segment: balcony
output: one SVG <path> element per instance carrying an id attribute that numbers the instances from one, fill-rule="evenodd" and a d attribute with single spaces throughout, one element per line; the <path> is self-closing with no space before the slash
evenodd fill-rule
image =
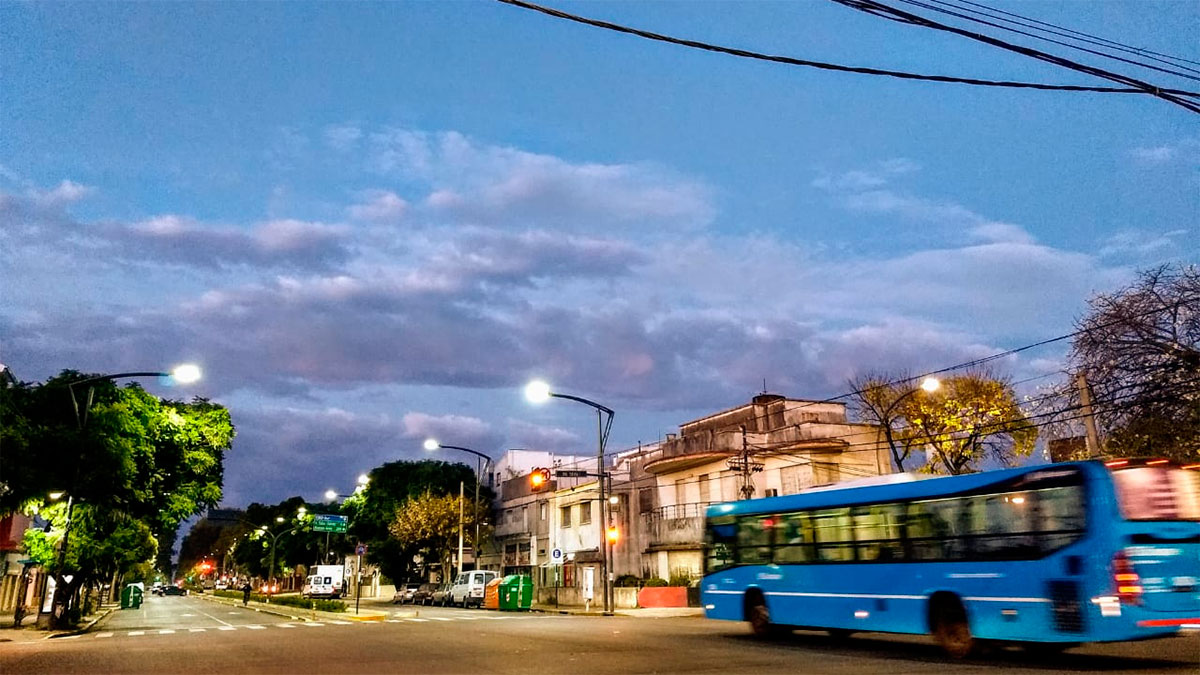
<path id="1" fill-rule="evenodd" d="M 649 512 L 642 514 L 646 521 L 649 538 L 647 550 L 683 550 L 699 548 L 703 544 L 704 534 L 704 512 L 711 502 L 704 502 L 662 506 Z"/>

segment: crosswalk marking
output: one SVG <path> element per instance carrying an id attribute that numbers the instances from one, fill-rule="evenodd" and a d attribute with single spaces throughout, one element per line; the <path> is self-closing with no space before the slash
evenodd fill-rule
<path id="1" fill-rule="evenodd" d="M 335 620 L 330 620 L 329 623 L 337 625 L 350 625 L 351 622 Z"/>
<path id="2" fill-rule="evenodd" d="M 133 631 L 128 634 L 131 636 L 141 636 L 145 634 L 145 632 L 143 631 Z"/>
<path id="3" fill-rule="evenodd" d="M 207 630 L 204 628 L 192 628 L 188 631 L 193 633 L 198 632 L 204 632 Z"/>
<path id="4" fill-rule="evenodd" d="M 232 631 L 240 629 L 255 630 L 265 630 L 270 628 L 293 629 L 300 626 L 312 628 L 332 625 L 377 624 L 387 623 L 398 624 L 407 622 L 420 623 L 487 620 L 498 621 L 518 619 L 565 619 L 569 616 L 532 614 L 519 614 L 477 615 L 471 616 L 459 615 L 448 617 L 417 617 L 391 618 L 375 621 L 364 621 L 356 622 L 337 620 L 326 620 L 322 622 L 285 622 L 264 625 L 256 624 L 247 624 L 215 626 L 216 630 L 225 631 Z M 120 633 L 132 637 L 143 636 L 149 634 L 170 635 L 178 632 L 199 633 L 207 632 L 210 628 L 199 628 L 182 627 L 175 629 L 138 630 Z M 105 631 L 94 634 L 97 639 L 113 637 L 119 633 L 113 631 Z M 81 637 L 81 634 L 64 638 Z"/>
<path id="5" fill-rule="evenodd" d="M 398 619 L 389 619 L 385 620 L 388 623 L 402 623 L 402 620 Z"/>
<path id="6" fill-rule="evenodd" d="M 217 629 L 223 631 L 230 631 L 235 630 L 235 626 L 221 626 Z"/>
<path id="7" fill-rule="evenodd" d="M 431 617 L 432 620 L 441 621 L 453 621 L 456 619 L 451 618 L 441 617 Z"/>
<path id="8" fill-rule="evenodd" d="M 277 627 L 282 628 L 294 628 L 295 626 L 289 623 L 279 623 L 281 624 L 276 624 Z"/>
<path id="9" fill-rule="evenodd" d="M 169 629 L 165 629 L 163 630 L 159 630 L 158 633 L 163 635 L 170 634 L 174 634 L 176 630 Z"/>
<path id="10" fill-rule="evenodd" d="M 245 625 L 246 628 L 253 630 L 264 630 L 265 628 L 264 626 L 258 625 Z"/>
<path id="11" fill-rule="evenodd" d="M 320 627 L 324 625 L 324 624 L 317 622 L 305 622 L 298 625 L 306 627 Z"/>
<path id="12" fill-rule="evenodd" d="M 414 622 L 428 622 L 428 619 L 414 618 L 408 618 L 407 621 Z"/>
<path id="13" fill-rule="evenodd" d="M 115 634 L 112 632 L 101 632 L 103 633 L 99 633 L 95 636 L 98 638 L 110 638 Z"/>

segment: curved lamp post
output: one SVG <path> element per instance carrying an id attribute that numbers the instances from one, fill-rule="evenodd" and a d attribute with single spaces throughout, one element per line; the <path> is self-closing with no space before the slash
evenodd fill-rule
<path id="1" fill-rule="evenodd" d="M 601 573 L 602 578 L 605 614 L 612 614 L 612 586 L 609 571 L 609 550 L 607 533 L 610 526 L 608 502 L 605 495 L 606 490 L 605 449 L 615 414 L 613 410 L 596 402 L 573 395 L 553 392 L 547 382 L 536 380 L 530 382 L 525 388 L 525 396 L 531 403 L 541 403 L 551 398 L 567 399 L 589 406 L 596 410 L 598 418 L 598 442 L 597 467 L 601 513 L 600 525 Z"/>
<path id="2" fill-rule="evenodd" d="M 91 385 L 98 382 L 141 377 L 160 377 L 169 378 L 181 384 L 188 384 L 198 381 L 201 377 L 201 369 L 193 364 L 182 364 L 174 368 L 171 372 L 151 371 L 138 371 L 101 375 L 66 383 L 71 400 L 78 430 L 82 432 L 86 425 L 88 412 L 93 400 L 94 389 Z M 68 502 L 65 527 L 58 558 L 58 573 L 61 577 L 71 528 L 74 502 L 72 494 Z M 57 625 L 66 615 L 65 600 L 62 596 L 62 584 L 56 584 L 52 608 L 52 617 Z M 75 386 L 89 385 L 82 411 L 75 393 Z M 72 481 L 72 493 L 78 481 L 78 469 L 80 462 L 76 461 L 76 474 Z M 80 433 L 80 442 L 84 441 Z"/>
<path id="3" fill-rule="evenodd" d="M 492 460 L 488 455 L 466 447 L 442 444 L 433 438 L 429 438 L 424 441 L 423 448 L 428 451 L 435 451 L 439 449 L 449 449 L 462 451 L 475 455 L 477 459 L 477 476 L 474 503 L 474 508 L 478 509 L 480 486 L 484 466 L 491 467 Z M 480 541 L 480 525 L 478 513 L 475 513 L 475 536 L 474 540 L 475 562 L 477 569 L 479 563 Z M 462 572 L 463 555 L 460 549 L 459 556 L 459 573 Z"/>
<path id="4" fill-rule="evenodd" d="M 271 536 L 271 546 L 269 572 L 268 578 L 273 581 L 274 579 L 274 574 L 276 555 L 276 546 L 278 538 L 291 533 L 304 526 L 299 524 L 289 529 L 278 533 L 271 531 L 267 525 L 260 526 L 257 531 Z M 281 515 L 275 518 L 276 523 L 282 523 L 286 521 Z"/>

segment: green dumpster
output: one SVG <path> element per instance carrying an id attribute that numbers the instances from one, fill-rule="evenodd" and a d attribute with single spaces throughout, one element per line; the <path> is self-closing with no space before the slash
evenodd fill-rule
<path id="1" fill-rule="evenodd" d="M 121 591 L 120 605 L 121 609 L 138 609 L 142 603 L 143 599 L 143 594 L 140 587 L 133 584 L 129 584 Z"/>
<path id="2" fill-rule="evenodd" d="M 502 580 L 498 588 L 499 602 L 499 610 L 506 611 L 528 610 L 532 605 L 533 585 L 531 577 L 526 575 L 509 575 Z"/>

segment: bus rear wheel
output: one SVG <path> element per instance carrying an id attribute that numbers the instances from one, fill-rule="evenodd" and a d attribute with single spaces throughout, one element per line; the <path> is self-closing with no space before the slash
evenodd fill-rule
<path id="1" fill-rule="evenodd" d="M 977 649 L 978 645 L 971 633 L 965 609 L 957 597 L 947 596 L 936 599 L 931 609 L 931 620 L 934 637 L 943 650 L 953 658 L 960 659 L 969 656 Z"/>

